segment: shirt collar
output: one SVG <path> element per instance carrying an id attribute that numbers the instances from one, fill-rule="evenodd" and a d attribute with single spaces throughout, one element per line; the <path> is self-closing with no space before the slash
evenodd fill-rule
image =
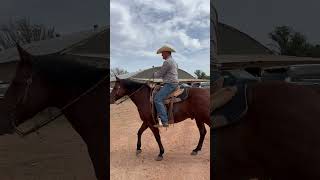
<path id="1" fill-rule="evenodd" d="M 171 54 L 166 60 L 168 60 L 172 59 L 172 58 Z"/>

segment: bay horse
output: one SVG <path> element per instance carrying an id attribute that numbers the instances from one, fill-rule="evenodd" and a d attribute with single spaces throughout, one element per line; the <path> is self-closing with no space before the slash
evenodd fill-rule
<path id="1" fill-rule="evenodd" d="M 32 55 L 17 45 L 20 58 L 17 64 L 15 75 L 10 84 L 1 103 L 6 105 L 1 109 L 0 134 L 13 133 L 15 129 L 15 125 L 19 125 L 31 118 L 41 111 L 48 107 L 55 107 L 60 108 L 72 126 L 81 137 L 85 143 L 94 168 L 97 179 L 104 180 L 108 178 L 108 137 L 108 115 L 107 111 L 109 95 L 108 90 L 109 78 L 104 79 L 110 72 L 106 69 L 92 67 L 76 62 L 68 57 L 62 56 L 56 53 L 42 56 L 36 56 Z M 84 95 L 76 102 L 72 104 L 66 109 L 61 108 L 96 84 L 101 79 L 103 80 L 91 91 Z"/>
<path id="2" fill-rule="evenodd" d="M 214 179 L 241 180 L 248 180 L 249 178 L 270 179 L 274 180 L 283 179 L 320 179 L 320 130 L 320 94 L 310 88 L 278 81 L 271 81 L 269 82 L 256 82 L 248 85 L 248 111 L 240 120 L 223 127 L 213 128 L 211 132 L 212 166 L 212 176 Z"/>
<path id="3" fill-rule="evenodd" d="M 155 123 L 156 123 L 152 115 L 152 109 L 150 99 L 151 88 L 145 83 L 142 83 L 127 79 L 120 79 L 116 76 L 116 81 L 113 89 L 110 95 L 110 103 L 115 103 L 119 99 L 127 95 L 133 102 L 137 106 L 140 117 L 143 123 L 137 133 L 138 137 L 136 153 L 138 154 L 142 152 L 141 147 L 141 137 L 144 131 L 148 128 L 150 128 L 158 144 L 160 152 L 155 160 L 161 161 L 163 158 L 164 150 L 158 128 L 154 127 Z M 205 123 L 206 125 L 211 126 L 210 120 L 209 118 L 210 114 L 209 109 L 210 93 L 209 89 L 195 88 L 190 88 L 189 93 L 189 97 L 184 101 L 175 103 L 173 108 L 174 116 L 174 122 L 177 123 L 182 121 L 188 118 L 195 119 L 198 128 L 200 133 L 199 141 L 197 147 L 193 150 L 191 154 L 195 155 L 201 150 L 206 133 Z"/>

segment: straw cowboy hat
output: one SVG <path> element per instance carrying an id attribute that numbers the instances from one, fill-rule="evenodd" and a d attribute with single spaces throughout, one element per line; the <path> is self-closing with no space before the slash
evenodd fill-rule
<path id="1" fill-rule="evenodd" d="M 172 52 L 176 52 L 174 49 L 166 45 L 163 46 L 159 49 L 157 50 L 157 54 L 159 54 L 165 51 Z"/>

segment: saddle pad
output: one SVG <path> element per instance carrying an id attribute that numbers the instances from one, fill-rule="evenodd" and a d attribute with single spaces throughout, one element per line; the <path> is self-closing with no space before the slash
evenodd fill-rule
<path id="1" fill-rule="evenodd" d="M 243 115 L 247 112 L 248 107 L 247 100 L 247 84 L 245 83 L 240 83 L 236 85 L 237 87 L 237 92 L 231 101 L 230 101 L 223 106 L 218 108 L 214 111 L 211 114 L 211 121 L 215 128 L 215 124 L 219 124 L 219 122 L 215 122 L 218 117 L 223 117 L 228 121 L 224 124 L 230 124 L 239 121 Z"/>
<path id="2" fill-rule="evenodd" d="M 183 93 L 176 97 L 178 98 L 182 99 L 180 100 L 182 101 L 187 99 L 188 97 L 189 87 L 180 87 L 184 89 Z"/>

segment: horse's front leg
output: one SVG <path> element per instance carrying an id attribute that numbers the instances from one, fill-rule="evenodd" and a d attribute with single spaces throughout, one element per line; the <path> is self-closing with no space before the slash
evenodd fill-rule
<path id="1" fill-rule="evenodd" d="M 191 155 L 197 155 L 199 150 L 200 151 L 201 151 L 204 139 L 207 131 L 206 130 L 204 123 L 199 120 L 196 119 L 196 123 L 199 130 L 200 136 L 198 144 L 196 148 L 192 151 Z"/>
<path id="2" fill-rule="evenodd" d="M 137 133 L 138 137 L 137 146 L 136 155 L 140 154 L 142 152 L 141 147 L 141 137 L 143 133 L 148 127 L 147 123 L 144 121 Z"/>
<path id="3" fill-rule="evenodd" d="M 109 163 L 108 154 L 106 150 L 108 149 L 108 142 L 106 142 L 107 137 L 100 134 L 102 136 L 92 136 L 94 137 L 90 140 L 86 142 L 89 154 L 94 167 L 95 172 L 97 179 L 98 180 L 104 180 L 108 178 L 109 177 L 108 172 L 108 168 L 107 168 Z"/>
<path id="4" fill-rule="evenodd" d="M 159 129 L 152 126 L 150 126 L 151 131 L 152 131 L 159 146 L 160 152 L 157 158 L 156 159 L 157 161 L 161 161 L 163 158 L 164 149 L 162 144 L 160 135 L 159 130 Z"/>

